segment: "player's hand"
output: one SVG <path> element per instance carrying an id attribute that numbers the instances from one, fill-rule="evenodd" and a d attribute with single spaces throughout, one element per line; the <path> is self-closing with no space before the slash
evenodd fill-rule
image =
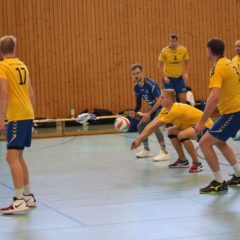
<path id="1" fill-rule="evenodd" d="M 130 111 L 129 113 L 129 117 L 134 118 L 135 118 L 136 114 L 134 111 Z"/>
<path id="2" fill-rule="evenodd" d="M 170 83 L 170 79 L 168 77 L 164 77 L 163 79 L 165 83 L 169 84 Z"/>
<path id="3" fill-rule="evenodd" d="M 148 112 L 146 113 L 144 113 L 143 116 L 143 121 L 145 122 L 149 120 L 151 116 L 152 115 Z"/>
<path id="4" fill-rule="evenodd" d="M 199 122 L 198 122 L 195 127 L 195 131 L 197 135 L 200 135 L 204 129 L 205 128 L 204 124 L 203 124 Z"/>
<path id="5" fill-rule="evenodd" d="M 132 142 L 131 146 L 131 150 L 133 150 L 140 146 L 141 144 L 141 140 L 137 138 Z"/>

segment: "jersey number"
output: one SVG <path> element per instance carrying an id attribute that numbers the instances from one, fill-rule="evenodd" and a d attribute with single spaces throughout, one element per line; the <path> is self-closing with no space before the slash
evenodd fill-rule
<path id="1" fill-rule="evenodd" d="M 26 84 L 26 69 L 24 68 L 16 68 L 16 72 L 17 70 L 19 74 L 20 83 L 19 81 L 19 84 L 22 85 Z"/>

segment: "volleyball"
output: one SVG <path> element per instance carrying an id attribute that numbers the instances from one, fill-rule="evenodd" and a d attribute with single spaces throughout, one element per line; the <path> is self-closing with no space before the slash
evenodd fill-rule
<path id="1" fill-rule="evenodd" d="M 118 119 L 117 117 L 114 123 L 115 129 L 120 132 L 128 132 L 128 131 L 130 127 L 130 122 L 127 118 L 123 117 L 119 117 Z"/>

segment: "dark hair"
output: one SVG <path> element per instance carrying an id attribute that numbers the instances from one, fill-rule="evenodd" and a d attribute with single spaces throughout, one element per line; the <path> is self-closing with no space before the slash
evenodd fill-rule
<path id="1" fill-rule="evenodd" d="M 171 34 L 169 37 L 169 41 L 170 39 L 174 39 L 178 40 L 178 36 L 175 34 Z"/>
<path id="2" fill-rule="evenodd" d="M 0 39 L 0 50 L 2 54 L 10 54 L 14 53 L 14 52 L 16 45 L 16 38 L 13 36 L 5 36 Z"/>
<path id="3" fill-rule="evenodd" d="M 217 38 L 212 38 L 214 39 L 209 40 L 207 44 L 207 46 L 211 51 L 214 55 L 221 56 L 223 56 L 224 55 L 225 45 L 223 41 L 222 40 Z"/>
<path id="4" fill-rule="evenodd" d="M 131 65 L 130 70 L 131 72 L 136 69 L 138 68 L 142 71 L 143 68 L 141 64 L 136 63 L 136 64 Z"/>

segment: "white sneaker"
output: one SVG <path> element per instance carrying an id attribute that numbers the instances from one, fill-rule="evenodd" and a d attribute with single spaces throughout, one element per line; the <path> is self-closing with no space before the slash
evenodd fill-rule
<path id="1" fill-rule="evenodd" d="M 150 151 L 144 149 L 144 150 L 136 154 L 137 159 L 138 158 L 142 158 L 151 157 Z"/>
<path id="2" fill-rule="evenodd" d="M 6 208 L 2 208 L 0 209 L 0 213 L 5 214 L 9 214 L 23 212 L 27 210 L 28 210 L 27 204 L 26 203 L 24 199 L 18 199 L 15 197 L 14 196 L 12 204 L 10 206 Z"/>
<path id="3" fill-rule="evenodd" d="M 166 161 L 170 159 L 170 157 L 168 153 L 165 153 L 161 150 L 159 154 L 155 157 L 154 156 L 153 161 L 157 162 L 158 161 Z"/>
<path id="4" fill-rule="evenodd" d="M 24 199 L 26 203 L 27 206 L 30 207 L 35 207 L 37 204 L 36 200 L 33 194 L 32 193 L 28 195 L 24 195 Z"/>

